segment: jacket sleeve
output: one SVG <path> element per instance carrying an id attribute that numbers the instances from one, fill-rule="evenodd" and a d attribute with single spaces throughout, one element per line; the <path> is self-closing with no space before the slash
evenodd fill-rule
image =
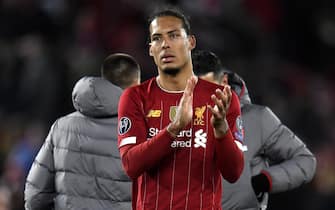
<path id="1" fill-rule="evenodd" d="M 52 138 L 55 123 L 51 128 L 49 133 L 44 143 L 38 153 L 33 163 L 26 180 L 24 195 L 25 205 L 25 210 L 32 210 L 53 209 L 53 200 L 55 196 L 54 177 L 55 171 L 54 167 L 53 150 Z"/>
<path id="2" fill-rule="evenodd" d="M 269 108 L 265 107 L 262 113 L 262 124 L 263 132 L 262 136 L 264 148 L 263 148 L 265 157 L 269 158 L 270 166 L 262 171 L 268 176 L 270 183 L 270 192 L 280 192 L 290 190 L 310 181 L 314 176 L 316 168 L 316 158 L 306 146 L 289 128 L 282 124 L 277 117 Z"/>

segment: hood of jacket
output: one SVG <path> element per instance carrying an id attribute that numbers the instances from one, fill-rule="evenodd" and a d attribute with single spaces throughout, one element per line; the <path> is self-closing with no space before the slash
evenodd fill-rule
<path id="1" fill-rule="evenodd" d="M 235 92 L 238 96 L 240 101 L 241 106 L 243 106 L 245 104 L 251 104 L 251 100 L 249 95 L 248 90 L 244 81 L 237 73 L 229 71 L 224 72 L 228 75 L 228 82 L 231 87 Z"/>
<path id="2" fill-rule="evenodd" d="M 98 77 L 82 77 L 75 85 L 72 94 L 72 101 L 75 109 L 81 113 L 87 116 L 97 118 L 105 118 L 117 115 L 118 109 L 118 104 L 122 91 L 122 89 L 114 85 L 110 82 L 102 78 Z"/>

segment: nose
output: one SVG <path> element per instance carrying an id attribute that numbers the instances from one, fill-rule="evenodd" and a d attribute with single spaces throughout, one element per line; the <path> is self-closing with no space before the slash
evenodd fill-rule
<path id="1" fill-rule="evenodd" d="M 165 49 L 170 47 L 169 39 L 167 38 L 163 38 L 162 43 L 162 48 Z"/>

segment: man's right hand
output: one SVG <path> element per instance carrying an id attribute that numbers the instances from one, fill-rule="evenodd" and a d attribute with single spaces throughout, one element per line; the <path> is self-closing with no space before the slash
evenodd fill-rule
<path id="1" fill-rule="evenodd" d="M 188 79 L 183 95 L 179 103 L 175 117 L 173 121 L 169 124 L 167 129 L 170 134 L 175 137 L 179 134 L 179 132 L 183 130 L 191 121 L 193 116 L 193 94 L 194 88 L 197 82 L 197 78 L 196 76 L 192 76 L 192 77 Z"/>

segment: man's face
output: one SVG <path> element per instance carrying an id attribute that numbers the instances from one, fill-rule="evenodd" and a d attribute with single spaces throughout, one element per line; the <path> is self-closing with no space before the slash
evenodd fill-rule
<path id="1" fill-rule="evenodd" d="M 228 82 L 228 74 L 225 73 L 223 76 L 222 80 L 221 85 L 229 85 Z"/>
<path id="2" fill-rule="evenodd" d="M 182 69 L 187 63 L 191 61 L 191 51 L 195 46 L 195 39 L 192 35 L 187 35 L 185 30 L 182 26 L 182 21 L 178 18 L 171 16 L 162 16 L 164 17 L 159 17 L 153 20 L 150 25 L 150 46 L 149 50 L 150 54 L 153 58 L 159 70 L 163 72 L 175 71 L 177 69 Z"/>

